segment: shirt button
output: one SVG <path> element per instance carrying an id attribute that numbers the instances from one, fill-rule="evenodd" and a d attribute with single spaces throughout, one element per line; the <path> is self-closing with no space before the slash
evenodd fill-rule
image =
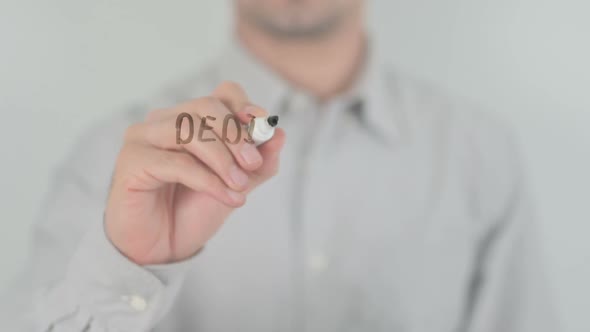
<path id="1" fill-rule="evenodd" d="M 133 295 L 131 296 L 122 296 L 121 299 L 129 304 L 129 306 L 133 309 L 138 312 L 142 312 L 146 310 L 148 304 L 145 298 L 141 296 L 137 295 Z"/>
<path id="2" fill-rule="evenodd" d="M 313 254 L 309 257 L 308 264 L 309 268 L 314 271 L 318 271 L 318 272 L 323 270 L 327 267 L 328 263 L 328 261 L 325 255 L 321 254 Z"/>

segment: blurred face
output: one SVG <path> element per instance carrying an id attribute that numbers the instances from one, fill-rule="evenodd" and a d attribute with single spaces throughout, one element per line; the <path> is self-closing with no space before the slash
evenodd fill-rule
<path id="1" fill-rule="evenodd" d="M 354 16 L 356 12 L 361 10 L 364 0 L 235 0 L 240 18 L 274 36 L 281 38 L 301 38 L 318 37 L 328 34 L 336 29 L 344 22 Z"/>

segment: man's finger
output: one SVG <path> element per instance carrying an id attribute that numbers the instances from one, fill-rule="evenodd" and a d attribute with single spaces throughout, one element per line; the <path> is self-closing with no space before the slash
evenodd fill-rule
<path id="1" fill-rule="evenodd" d="M 234 113 L 244 111 L 251 114 L 256 117 L 263 117 L 268 116 L 268 113 L 262 108 L 251 103 L 245 91 L 238 83 L 230 81 L 224 81 L 215 89 L 211 95 L 212 96 L 219 99 L 223 103 Z"/>
<path id="2" fill-rule="evenodd" d="M 207 193 L 218 200 L 229 206 L 236 207 L 241 206 L 245 200 L 244 194 L 231 189 L 211 170 L 206 165 L 189 154 L 184 152 L 161 150 L 139 145 L 133 145 L 135 150 L 130 154 L 133 156 L 142 156 L 133 164 L 140 165 L 135 169 L 132 168 L 124 172 L 136 178 L 134 182 L 132 178 L 125 182 L 129 189 L 145 191 L 149 191 L 157 189 L 166 184 L 175 183 L 182 184 L 194 191 Z"/>

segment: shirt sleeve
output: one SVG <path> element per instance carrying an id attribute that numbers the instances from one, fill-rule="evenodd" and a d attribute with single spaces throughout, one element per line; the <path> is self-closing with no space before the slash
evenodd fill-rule
<path id="1" fill-rule="evenodd" d="M 478 264 L 471 287 L 470 312 L 467 331 L 478 332 L 547 332 L 560 331 L 558 318 L 552 296 L 553 292 L 542 264 L 540 243 L 538 235 L 538 226 L 533 215 L 529 195 L 526 188 L 520 154 L 511 139 L 506 150 L 510 151 L 502 163 L 489 163 L 496 173 L 508 174 L 509 189 L 501 209 L 497 209 L 498 212 L 488 216 L 489 225 L 481 238 L 477 260 Z M 502 164 L 509 164 L 509 171 L 504 173 Z M 493 182 L 494 176 L 489 177 Z M 486 181 L 480 178 L 481 183 Z"/>
<path id="2" fill-rule="evenodd" d="M 82 332 L 87 325 L 98 331 L 145 331 L 151 329 L 169 307 L 180 286 L 189 261 L 167 265 L 143 267 L 136 265 L 123 256 L 110 242 L 106 236 L 101 223 L 91 225 L 74 254 L 66 269 L 64 279 L 42 293 L 36 304 L 40 327 L 66 325 L 71 325 L 73 330 Z"/>
<path id="3" fill-rule="evenodd" d="M 176 264 L 149 266 L 139 266 L 130 261 L 114 247 L 105 234 L 103 222 L 104 197 L 96 193 L 83 178 L 70 169 L 63 169 L 56 178 L 38 222 L 34 227 L 30 260 L 25 271 L 2 298 L 2 314 L 7 315 L 0 320 L 0 330 L 14 331 L 147 331 L 154 327 L 169 309 L 180 288 L 186 271 L 194 257 Z"/>

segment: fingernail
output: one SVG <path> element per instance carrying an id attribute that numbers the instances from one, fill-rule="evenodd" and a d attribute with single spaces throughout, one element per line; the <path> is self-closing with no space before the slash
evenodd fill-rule
<path id="1" fill-rule="evenodd" d="M 262 162 L 262 158 L 259 152 L 255 146 L 254 144 L 247 143 L 242 145 L 240 152 L 240 154 L 246 163 L 250 165 L 255 164 Z"/>
<path id="2" fill-rule="evenodd" d="M 230 168 L 230 172 L 229 172 L 231 180 L 238 186 L 241 187 L 245 187 L 248 183 L 249 178 L 248 175 L 237 166 L 233 164 Z"/>
<path id="3" fill-rule="evenodd" d="M 242 202 L 244 197 L 244 195 L 238 192 L 234 191 L 230 189 L 226 189 L 227 194 L 232 201 L 238 203 Z"/>
<path id="4" fill-rule="evenodd" d="M 249 105 L 244 108 L 244 112 L 258 117 L 263 117 L 267 115 L 267 112 L 265 111 L 261 108 L 253 105 Z"/>
<path id="5" fill-rule="evenodd" d="M 252 114 L 252 113 L 256 112 L 256 107 L 252 105 L 250 105 L 246 106 L 243 110 L 244 112 Z"/>

